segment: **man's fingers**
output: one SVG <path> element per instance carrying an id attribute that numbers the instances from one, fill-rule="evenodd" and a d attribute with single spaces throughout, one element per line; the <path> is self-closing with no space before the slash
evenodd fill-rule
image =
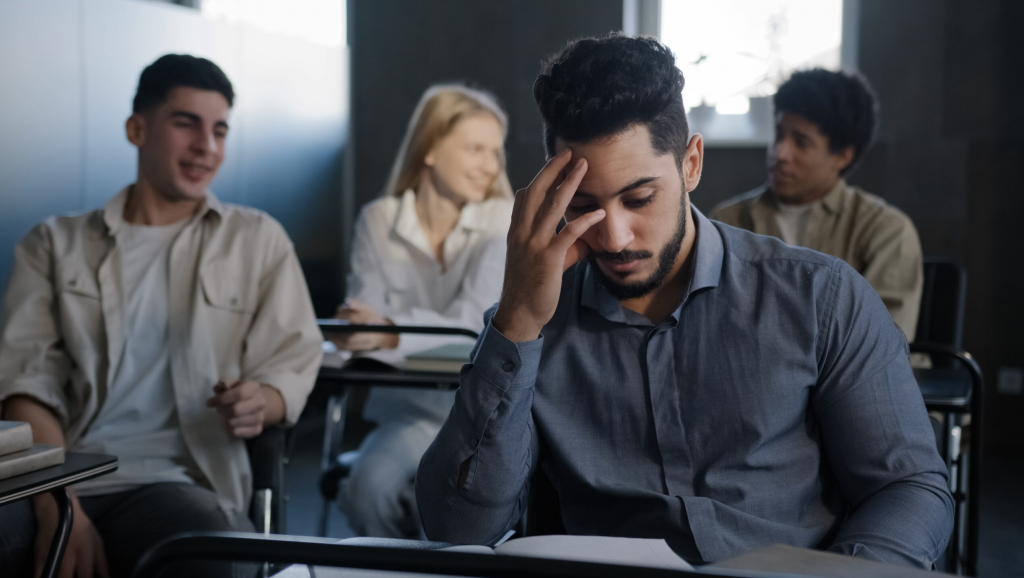
<path id="1" fill-rule="evenodd" d="M 225 406 L 218 406 L 217 411 L 226 418 L 232 418 L 246 416 L 264 411 L 266 405 L 264 400 L 256 397 L 244 400 L 237 403 Z"/>
<path id="2" fill-rule="evenodd" d="M 261 425 L 249 427 L 237 428 L 232 428 L 232 434 L 239 438 L 248 439 L 258 436 L 262 431 L 262 423 Z"/>
<path id="3" fill-rule="evenodd" d="M 533 226 L 537 213 L 547 197 L 549 189 L 556 183 L 559 176 L 572 158 L 572 150 L 567 148 L 559 154 L 551 158 L 536 176 L 527 189 L 527 195 L 524 200 L 525 204 L 519 224 L 520 228 Z M 524 231 L 529 234 L 532 231 Z"/>
<path id="4" fill-rule="evenodd" d="M 527 189 L 520 189 L 515 193 L 512 214 L 509 229 L 507 233 L 506 240 L 507 242 L 511 242 L 522 218 L 523 208 L 525 204 L 525 199 L 528 195 Z"/>
<path id="5" fill-rule="evenodd" d="M 264 419 L 263 414 L 258 412 L 228 419 L 228 425 L 233 429 L 256 426 L 262 424 Z"/>
<path id="6" fill-rule="evenodd" d="M 584 242 L 577 243 L 582 235 L 591 227 L 605 218 L 605 210 L 599 209 L 585 214 L 570 222 L 557 234 L 553 243 L 554 249 L 565 254 L 564 266 L 563 271 L 587 255 L 589 251 Z"/>
<path id="7" fill-rule="evenodd" d="M 251 398 L 259 390 L 259 385 L 254 382 L 243 382 L 237 384 L 209 399 L 207 402 L 207 407 L 214 407 L 234 404 L 242 400 Z"/>
<path id="8" fill-rule="evenodd" d="M 536 216 L 537 222 L 535 230 L 547 234 L 554 235 L 558 224 L 565 213 L 567 207 L 588 169 L 588 165 L 585 159 L 579 158 L 560 185 L 548 192 L 545 202 Z"/>

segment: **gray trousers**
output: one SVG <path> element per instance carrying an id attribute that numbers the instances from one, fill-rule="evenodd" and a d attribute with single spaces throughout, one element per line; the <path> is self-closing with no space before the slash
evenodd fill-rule
<path id="1" fill-rule="evenodd" d="M 191 531 L 255 531 L 247 516 L 224 511 L 212 491 L 192 484 L 176 483 L 157 483 L 130 491 L 99 496 L 79 498 L 82 508 L 104 541 L 105 551 L 112 578 L 127 578 L 143 554 L 155 544 L 177 533 Z M 0 508 L 0 567 L 4 576 L 19 577 L 33 575 L 36 522 L 31 500 L 21 500 Z M 167 569 L 166 576 L 210 576 L 255 575 L 255 567 L 213 563 L 181 562 Z"/>
<path id="2" fill-rule="evenodd" d="M 418 420 L 412 423 L 400 422 L 385 422 L 372 431 L 361 444 L 359 457 L 348 476 L 342 483 L 339 499 L 340 508 L 347 514 L 351 526 L 358 536 L 386 538 L 420 539 L 422 530 L 415 498 L 414 480 L 420 459 L 438 433 L 441 424 L 428 420 Z"/>

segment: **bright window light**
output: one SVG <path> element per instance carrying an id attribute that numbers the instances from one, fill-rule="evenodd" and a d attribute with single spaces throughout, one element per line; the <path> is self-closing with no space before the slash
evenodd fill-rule
<path id="1" fill-rule="evenodd" d="M 300 38 L 315 44 L 333 47 L 343 47 L 346 43 L 346 0 L 202 0 L 201 7 L 202 15 L 211 20 L 233 23 L 243 23 L 268 32 Z"/>
<path id="2" fill-rule="evenodd" d="M 676 54 L 676 61 L 685 76 L 684 103 L 691 116 L 691 123 L 709 139 L 762 141 L 770 136 L 770 116 L 768 99 L 794 70 L 817 67 L 839 70 L 843 7 L 841 0 L 662 0 L 660 39 Z M 733 127 L 725 133 L 715 134 L 715 128 Z M 757 116 L 741 122 L 737 115 Z M 731 119 L 718 119 L 718 115 L 735 117 Z"/>

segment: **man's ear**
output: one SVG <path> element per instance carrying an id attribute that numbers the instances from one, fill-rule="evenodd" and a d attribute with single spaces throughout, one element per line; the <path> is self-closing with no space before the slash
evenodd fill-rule
<path id="1" fill-rule="evenodd" d="M 855 156 L 855 147 L 849 146 L 837 153 L 833 153 L 833 157 L 835 158 L 838 172 L 841 172 L 848 168 L 853 161 Z"/>
<path id="2" fill-rule="evenodd" d="M 431 148 L 424 157 L 423 164 L 428 167 L 433 167 L 436 163 L 436 158 L 435 149 Z"/>
<path id="3" fill-rule="evenodd" d="M 688 193 L 693 191 L 697 187 L 702 173 L 703 153 L 703 141 L 702 137 L 699 133 L 695 133 L 691 137 L 686 149 L 683 159 L 681 169 L 681 174 L 683 179 L 685 191 Z"/>
<path id="4" fill-rule="evenodd" d="M 129 142 L 135 146 L 141 148 L 145 142 L 146 130 L 146 120 L 143 115 L 136 113 L 128 118 L 126 122 L 126 135 Z"/>

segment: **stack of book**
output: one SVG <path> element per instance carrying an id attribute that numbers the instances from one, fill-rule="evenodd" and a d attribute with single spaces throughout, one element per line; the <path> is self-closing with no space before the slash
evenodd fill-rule
<path id="1" fill-rule="evenodd" d="M 59 464 L 64 463 L 64 448 L 49 445 L 32 443 L 33 438 L 31 427 L 28 423 L 9 421 L 0 421 L 0 480 L 9 478 Z"/>

